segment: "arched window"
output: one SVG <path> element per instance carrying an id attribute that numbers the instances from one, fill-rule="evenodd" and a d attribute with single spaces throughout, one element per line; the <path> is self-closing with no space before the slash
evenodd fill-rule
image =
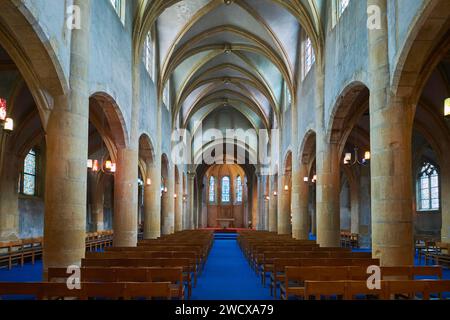
<path id="1" fill-rule="evenodd" d="M 211 176 L 209 182 L 209 201 L 210 203 L 214 203 L 215 201 L 215 178 Z"/>
<path id="2" fill-rule="evenodd" d="M 117 14 L 122 22 L 123 24 L 124 20 L 124 1 L 126 0 L 110 0 L 110 2 Z"/>
<path id="3" fill-rule="evenodd" d="M 338 7 L 339 17 L 341 16 L 344 11 L 345 11 L 349 4 L 350 0 L 338 0 L 338 5 L 339 3 Z"/>
<path id="4" fill-rule="evenodd" d="M 228 177 L 224 177 L 222 178 L 221 191 L 221 201 L 224 203 L 229 203 L 230 201 L 230 178 Z"/>
<path id="5" fill-rule="evenodd" d="M 148 73 L 152 76 L 153 68 L 153 43 L 151 38 L 151 34 L 149 31 L 145 39 L 143 51 L 143 61 L 146 69 Z"/>
<path id="6" fill-rule="evenodd" d="M 419 173 L 417 182 L 418 204 L 419 210 L 426 211 L 430 211 L 439 210 L 440 204 L 439 179 L 439 175 L 437 170 L 435 166 L 429 162 L 425 162 L 422 166 Z"/>
<path id="7" fill-rule="evenodd" d="M 315 55 L 311 39 L 307 36 L 303 44 L 303 67 L 304 65 L 303 74 L 303 78 L 305 78 L 308 73 L 311 69 L 315 61 Z"/>
<path id="8" fill-rule="evenodd" d="M 242 201 L 242 188 L 243 190 L 242 184 L 242 180 L 240 176 L 238 176 L 236 180 L 236 201 L 237 203 L 241 203 Z"/>
<path id="9" fill-rule="evenodd" d="M 37 181 L 36 176 L 37 178 L 37 154 L 35 149 L 31 149 L 25 158 L 24 163 L 24 167 L 21 179 L 21 193 L 31 196 L 35 196 L 37 192 L 36 191 Z"/>

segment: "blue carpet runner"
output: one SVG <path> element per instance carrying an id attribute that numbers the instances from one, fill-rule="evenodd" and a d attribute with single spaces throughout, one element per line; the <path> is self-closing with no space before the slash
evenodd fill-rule
<path id="1" fill-rule="evenodd" d="M 192 300 L 269 300 L 273 299 L 270 294 L 269 287 L 263 288 L 260 279 L 251 268 L 246 260 L 235 239 L 222 239 L 222 234 L 216 234 L 214 244 L 207 261 L 203 272 L 198 280 L 197 287 L 193 289 Z"/>

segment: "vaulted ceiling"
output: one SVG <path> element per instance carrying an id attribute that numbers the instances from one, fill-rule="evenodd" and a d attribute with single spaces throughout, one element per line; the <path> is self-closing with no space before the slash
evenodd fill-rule
<path id="1" fill-rule="evenodd" d="M 159 96 L 163 96 L 164 89 L 168 86 L 173 98 L 171 104 L 173 125 L 194 129 L 194 122 L 202 121 L 210 115 L 226 108 L 233 108 L 240 115 L 246 118 L 254 129 L 278 127 L 280 113 L 287 100 L 295 99 L 299 73 L 300 46 L 302 31 L 311 37 L 316 53 L 320 55 L 321 39 L 320 13 L 325 1 L 317 0 L 156 0 L 142 2 L 140 15 L 137 20 L 142 28 L 135 34 L 139 40 L 151 29 L 158 46 L 156 52 L 159 66 L 156 80 Z"/>

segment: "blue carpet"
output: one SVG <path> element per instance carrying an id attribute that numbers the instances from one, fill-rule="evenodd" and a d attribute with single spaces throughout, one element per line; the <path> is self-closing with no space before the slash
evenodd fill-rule
<path id="1" fill-rule="evenodd" d="M 272 300 L 269 289 L 262 286 L 260 279 L 252 270 L 235 240 L 215 240 L 204 270 L 198 280 L 197 287 L 193 289 L 192 296 L 192 300 Z"/>

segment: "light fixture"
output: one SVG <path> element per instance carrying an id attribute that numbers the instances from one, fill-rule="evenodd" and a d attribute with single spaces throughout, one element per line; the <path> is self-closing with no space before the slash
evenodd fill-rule
<path id="1" fill-rule="evenodd" d="M 168 192 L 168 188 L 166 187 L 164 187 L 164 192 L 167 193 Z"/>
<path id="2" fill-rule="evenodd" d="M 12 118 L 8 118 L 7 115 L 7 104 L 6 99 L 2 98 L 0 98 L 0 124 L 6 132 L 7 131 L 13 131 L 14 127 L 14 122 Z"/>
<path id="3" fill-rule="evenodd" d="M 303 179 L 303 180 L 305 183 L 309 182 L 309 178 L 305 176 Z"/>
<path id="4" fill-rule="evenodd" d="M 13 131 L 14 127 L 14 122 L 12 118 L 6 118 L 4 124 L 4 130 L 7 131 Z"/>
<path id="5" fill-rule="evenodd" d="M 314 175 L 312 181 L 314 184 L 317 180 L 317 175 Z"/>
<path id="6" fill-rule="evenodd" d="M 274 191 L 273 194 L 276 198 L 277 196 L 277 191 Z"/>
<path id="7" fill-rule="evenodd" d="M 152 179 L 148 178 L 146 180 L 146 185 L 149 186 L 152 184 L 151 180 Z"/>
<path id="8" fill-rule="evenodd" d="M 358 165 L 367 165 L 371 158 L 371 154 L 370 151 L 366 151 L 364 154 L 364 158 L 363 158 L 360 160 L 358 152 L 358 147 L 355 147 L 354 150 L 354 158 L 352 162 L 352 154 L 350 153 L 346 153 L 344 157 L 344 162 L 343 160 L 344 165 L 351 165 L 349 166 Z"/>
<path id="9" fill-rule="evenodd" d="M 285 191 L 289 191 L 289 186 L 287 185 L 285 185 L 284 188 Z"/>
<path id="10" fill-rule="evenodd" d="M 7 104 L 5 99 L 1 98 L 0 99 L 0 121 L 5 121 L 7 116 Z"/>
<path id="11" fill-rule="evenodd" d="M 450 98 L 447 98 L 444 103 L 444 114 L 445 118 L 450 119 Z"/>
<path id="12" fill-rule="evenodd" d="M 93 167 L 93 160 L 92 159 L 88 159 L 87 162 L 87 167 L 88 169 L 92 169 Z"/>
<path id="13" fill-rule="evenodd" d="M 270 199 L 271 198 L 267 195 L 268 196 L 265 196 L 266 201 L 269 201 Z"/>
<path id="14" fill-rule="evenodd" d="M 175 200 L 177 198 L 177 194 L 175 192 L 174 196 Z"/>
<path id="15" fill-rule="evenodd" d="M 93 172 L 97 172 L 99 171 L 99 167 L 98 160 L 94 160 L 93 163 L 92 170 Z"/>
<path id="16" fill-rule="evenodd" d="M 112 162 L 109 160 L 108 159 L 105 163 L 105 167 L 107 170 L 111 170 L 112 166 Z"/>

